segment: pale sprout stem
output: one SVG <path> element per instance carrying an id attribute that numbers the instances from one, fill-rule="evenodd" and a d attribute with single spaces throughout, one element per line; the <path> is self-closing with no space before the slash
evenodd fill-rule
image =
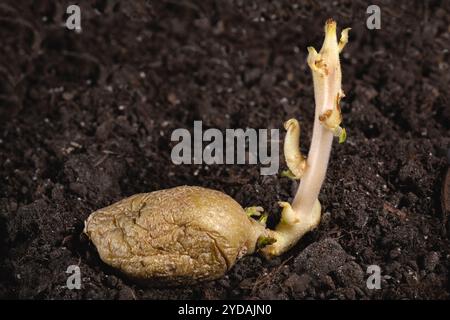
<path id="1" fill-rule="evenodd" d="M 282 217 L 273 234 L 273 238 L 277 241 L 261 250 L 268 257 L 283 253 L 295 244 L 304 234 L 317 226 L 320 221 L 321 209 L 318 196 L 325 177 L 334 136 L 339 137 L 340 144 L 346 139 L 346 130 L 340 126 L 342 117 L 339 103 L 344 94 L 341 88 L 341 72 L 339 54 L 348 41 L 348 28 L 342 31 L 340 40 L 338 43 L 336 32 L 336 22 L 330 19 L 325 23 L 325 38 L 321 49 L 318 53 L 313 47 L 308 47 L 309 54 L 307 61 L 313 76 L 315 104 L 315 114 L 313 132 L 310 150 L 306 159 L 300 152 L 299 146 L 300 140 L 300 126 L 296 119 L 290 119 L 285 123 L 286 133 L 284 150 L 287 165 L 293 178 L 301 179 L 300 184 L 292 205 L 286 202 L 278 203 L 282 208 Z"/>

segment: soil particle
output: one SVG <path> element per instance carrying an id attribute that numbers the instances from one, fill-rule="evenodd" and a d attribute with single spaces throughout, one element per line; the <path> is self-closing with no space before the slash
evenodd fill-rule
<path id="1" fill-rule="evenodd" d="M 312 281 L 312 279 L 308 274 L 304 274 L 300 275 L 294 273 L 294 274 L 291 275 L 285 280 L 284 285 L 292 290 L 297 294 L 300 294 L 305 292 Z"/>
<path id="2" fill-rule="evenodd" d="M 313 276 L 320 277 L 328 274 L 332 271 L 336 270 L 344 264 L 349 259 L 349 255 L 344 251 L 340 244 L 333 239 L 328 238 L 314 243 L 305 248 L 294 260 L 294 267 L 297 272 L 306 272 Z"/>
<path id="3" fill-rule="evenodd" d="M 336 280 L 337 284 L 344 287 L 350 287 L 353 285 L 357 286 L 364 281 L 364 273 L 360 265 L 353 261 L 350 261 L 345 264 L 339 267 L 333 272 L 333 276 Z"/>
<path id="4" fill-rule="evenodd" d="M 434 270 L 438 264 L 440 259 L 438 253 L 434 251 L 433 251 L 426 254 L 423 260 L 423 265 L 426 270 L 431 272 L 434 271 Z"/>
<path id="5" fill-rule="evenodd" d="M 120 290 L 118 293 L 116 298 L 119 300 L 135 300 L 136 298 L 136 297 L 132 289 L 128 287 L 125 287 L 121 289 Z"/>

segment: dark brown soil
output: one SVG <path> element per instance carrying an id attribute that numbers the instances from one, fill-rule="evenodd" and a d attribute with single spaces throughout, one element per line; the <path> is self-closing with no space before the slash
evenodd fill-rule
<path id="1" fill-rule="evenodd" d="M 62 1 L 5 1 L 0 3 L 0 296 L 4 298 L 121 299 L 305 299 L 409 299 L 449 298 L 450 248 L 441 196 L 450 139 L 449 85 L 450 1 L 379 1 L 383 28 L 371 31 L 366 28 L 366 1 L 120 1 L 86 1 L 82 2 L 82 34 L 64 29 L 66 4 Z M 324 210 L 322 224 L 286 255 L 268 262 L 257 256 L 245 257 L 221 280 L 183 288 L 144 288 L 125 280 L 100 261 L 93 246 L 82 235 L 83 221 L 91 212 L 131 194 L 187 184 L 204 186 L 224 191 L 244 206 L 259 205 L 276 214 L 278 200 L 291 200 L 296 187 L 295 182 L 276 176 L 261 176 L 257 165 L 172 165 L 170 134 L 176 128 L 193 128 L 193 120 L 203 120 L 204 128 L 282 128 L 283 121 L 295 116 L 303 123 L 303 148 L 306 152 L 311 134 L 314 106 L 311 76 L 305 62 L 308 45 L 320 46 L 324 21 L 333 16 L 341 27 L 352 26 L 350 42 L 342 57 L 345 97 L 342 107 L 349 140 L 341 146 L 335 143 L 328 173 L 320 197 Z M 82 290 L 67 290 L 65 269 L 72 264 L 81 266 Z M 367 290 L 367 266 L 379 264 L 383 277 L 380 290 Z"/>

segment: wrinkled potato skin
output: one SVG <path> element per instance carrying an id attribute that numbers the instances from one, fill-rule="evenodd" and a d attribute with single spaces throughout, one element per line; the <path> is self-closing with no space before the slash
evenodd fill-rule
<path id="1" fill-rule="evenodd" d="M 254 251 L 257 238 L 265 229 L 252 219 L 249 219 L 241 206 L 234 200 L 222 192 L 198 187 L 183 186 L 170 189 L 134 195 L 91 214 L 85 224 L 85 231 L 96 247 L 102 260 L 134 279 L 151 280 L 167 282 L 186 283 L 219 278 L 231 267 L 240 256 Z"/>

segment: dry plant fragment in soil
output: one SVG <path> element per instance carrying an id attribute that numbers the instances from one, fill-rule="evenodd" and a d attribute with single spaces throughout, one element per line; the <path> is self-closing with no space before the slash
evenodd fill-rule
<path id="1" fill-rule="evenodd" d="M 338 136 L 341 143 L 345 140 L 346 132 L 341 126 L 342 118 L 339 103 L 344 94 L 341 88 L 341 72 L 339 54 L 347 42 L 349 29 L 343 29 L 339 42 L 336 33 L 336 22 L 330 19 L 325 23 L 325 38 L 320 52 L 309 46 L 307 62 L 313 74 L 315 101 L 315 116 L 312 140 L 308 158 L 300 153 L 300 126 L 297 120 L 291 118 L 284 125 L 287 132 L 284 144 L 284 152 L 290 177 L 301 180 L 293 203 L 279 202 L 282 212 L 280 221 L 274 231 L 265 227 L 267 216 L 261 207 L 251 207 L 244 210 L 235 200 L 221 192 L 200 187 L 186 186 L 135 195 L 92 213 L 86 221 L 84 230 L 96 247 L 102 261 L 118 269 L 130 278 L 143 281 L 183 284 L 204 280 L 216 279 L 224 275 L 240 257 L 257 251 L 268 258 L 281 255 L 297 243 L 301 237 L 319 224 L 321 215 L 321 207 L 318 196 L 325 177 L 334 136 Z"/>

